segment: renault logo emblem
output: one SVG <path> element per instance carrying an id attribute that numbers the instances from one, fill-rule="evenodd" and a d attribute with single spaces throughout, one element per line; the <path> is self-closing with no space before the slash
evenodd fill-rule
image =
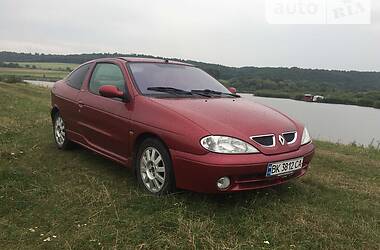
<path id="1" fill-rule="evenodd" d="M 279 135 L 279 141 L 281 145 L 285 145 L 285 140 L 283 136 L 281 135 Z"/>

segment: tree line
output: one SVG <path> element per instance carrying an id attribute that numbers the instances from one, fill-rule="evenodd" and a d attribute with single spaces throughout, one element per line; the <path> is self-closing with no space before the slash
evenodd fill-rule
<path id="1" fill-rule="evenodd" d="M 294 67 L 290 68 L 272 67 L 231 67 L 222 65 L 175 58 L 165 58 L 181 61 L 195 65 L 201 68 L 222 82 L 223 84 L 237 88 L 241 92 L 248 92 L 263 96 L 299 99 L 306 93 L 317 95 L 324 95 L 326 98 L 324 102 L 361 105 L 380 108 L 380 72 L 339 71 L 335 70 L 305 69 Z M 35 53 L 22 53 L 1 51 L 0 54 L 0 61 L 7 62 L 44 62 L 81 63 L 98 58 L 111 57 L 146 57 L 163 58 L 155 56 L 139 54 L 103 53 L 79 54 L 62 55 Z"/>

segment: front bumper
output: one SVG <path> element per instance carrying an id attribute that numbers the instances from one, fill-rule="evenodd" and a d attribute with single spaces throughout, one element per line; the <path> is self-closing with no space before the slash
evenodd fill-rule
<path id="1" fill-rule="evenodd" d="M 195 155 L 174 150 L 170 150 L 173 161 L 173 165 L 177 187 L 184 189 L 198 192 L 209 193 L 236 192 L 236 191 L 249 190 L 263 188 L 284 183 L 290 180 L 304 175 L 314 154 L 315 146 L 311 143 L 300 147 L 297 151 L 274 155 L 255 154 L 243 155 L 226 155 L 211 153 L 204 155 Z M 282 177 L 265 177 L 268 163 L 298 158 L 299 157 L 304 157 L 303 165 L 302 169 L 296 171 L 289 175 Z M 231 184 L 228 189 L 221 191 L 215 186 L 218 179 L 227 175 L 231 180 Z"/>

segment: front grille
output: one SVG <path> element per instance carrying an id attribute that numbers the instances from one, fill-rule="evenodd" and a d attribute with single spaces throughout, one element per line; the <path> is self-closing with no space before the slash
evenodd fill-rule
<path id="1" fill-rule="evenodd" d="M 274 135 L 263 135 L 261 136 L 255 136 L 251 137 L 252 140 L 261 145 L 267 147 L 273 147 L 275 144 Z"/>
<path id="2" fill-rule="evenodd" d="M 295 142 L 297 138 L 297 132 L 287 132 L 289 133 L 284 133 L 282 134 L 284 138 L 288 144 L 291 144 Z"/>

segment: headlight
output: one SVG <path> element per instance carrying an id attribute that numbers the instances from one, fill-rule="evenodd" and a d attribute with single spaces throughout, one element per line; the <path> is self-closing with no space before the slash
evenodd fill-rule
<path id="1" fill-rule="evenodd" d="M 311 138 L 308 131 L 306 127 L 305 127 L 303 131 L 301 143 L 301 145 L 309 144 L 307 143 L 311 142 Z"/>
<path id="2" fill-rule="evenodd" d="M 200 142 L 202 146 L 203 147 L 208 150 L 212 152 L 218 153 L 229 154 L 237 154 L 254 153 L 258 153 L 259 151 L 254 147 L 253 146 L 238 139 L 225 136 L 208 136 L 203 138 Z"/>

